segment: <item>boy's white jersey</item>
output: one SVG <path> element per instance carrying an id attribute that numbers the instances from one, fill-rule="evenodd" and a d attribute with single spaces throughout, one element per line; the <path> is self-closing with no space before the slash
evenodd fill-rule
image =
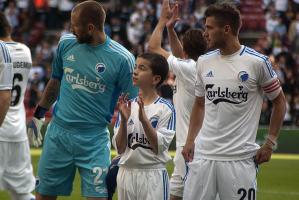
<path id="1" fill-rule="evenodd" d="M 186 141 L 192 108 L 195 100 L 195 93 L 196 71 L 196 62 L 191 59 L 179 59 L 172 55 L 170 55 L 167 60 L 169 65 L 170 70 L 176 75 L 175 81 L 174 96 L 173 95 L 174 106 L 177 114 L 176 119 L 176 147 L 184 146 Z"/>
<path id="2" fill-rule="evenodd" d="M 264 94 L 271 100 L 277 97 L 281 90 L 280 84 L 268 58 L 248 47 L 242 46 L 240 50 L 232 55 L 226 56 L 221 55 L 219 49 L 206 54 L 198 59 L 197 66 L 196 96 L 202 97 L 205 96 L 205 114 L 203 124 L 195 143 L 195 159 L 228 160 L 240 160 L 252 157 L 255 155 L 259 147 L 255 142 Z"/>
<path id="3" fill-rule="evenodd" d="M 171 158 L 168 153 L 168 149 L 171 142 L 174 136 L 175 132 L 175 111 L 172 104 L 160 97 L 151 104 L 144 107 L 145 112 L 147 117 L 151 123 L 152 127 L 156 130 L 157 135 L 158 149 L 158 153 L 157 155 L 153 152 L 148 139 L 147 138 L 141 123 L 139 119 L 139 106 L 137 102 L 137 98 L 132 101 L 131 106 L 131 115 L 127 123 L 127 146 L 124 153 L 121 154 L 121 158 L 119 162 L 119 165 L 132 168 L 146 168 L 148 169 L 165 168 L 165 163 L 172 159 Z M 113 146 L 117 149 L 115 138 L 118 133 L 121 118 L 120 113 L 114 127 L 114 135 L 112 140 Z"/>
<path id="4" fill-rule="evenodd" d="M 24 97 L 26 89 L 28 79 L 28 75 L 32 64 L 31 54 L 29 48 L 23 44 L 14 42 L 6 42 L 6 45 L 9 49 L 13 65 L 13 86 L 11 91 L 12 93 L 11 100 L 11 104 L 8 111 L 4 121 L 0 129 L 0 141 L 17 142 L 23 141 L 27 140 L 26 127 L 26 115 L 23 100 L 24 102 Z"/>

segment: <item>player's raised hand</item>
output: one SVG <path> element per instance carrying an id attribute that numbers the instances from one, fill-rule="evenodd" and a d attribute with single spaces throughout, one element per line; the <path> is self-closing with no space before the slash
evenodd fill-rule
<path id="1" fill-rule="evenodd" d="M 144 103 L 142 95 L 139 95 L 138 98 L 137 102 L 139 106 L 139 120 L 142 122 L 146 120 L 147 118 L 147 117 L 144 110 Z"/>
<path id="2" fill-rule="evenodd" d="M 29 123 L 27 132 L 30 145 L 37 147 L 41 146 L 42 142 L 42 138 L 43 138 L 41 133 L 41 129 L 44 123 L 45 119 L 46 118 L 37 119 L 39 118 L 33 117 L 31 121 Z"/>
<path id="3" fill-rule="evenodd" d="M 262 163 L 270 161 L 273 150 L 272 147 L 273 145 L 268 141 L 267 140 L 257 152 L 256 156 L 255 157 L 255 162 L 258 164 L 262 164 Z"/>
<path id="4" fill-rule="evenodd" d="M 128 92 L 127 94 L 122 93 L 119 97 L 118 99 L 117 106 L 118 109 L 121 115 L 122 120 L 128 121 L 129 118 L 131 114 L 131 103 L 128 99 L 128 94 L 129 96 Z"/>
<path id="5" fill-rule="evenodd" d="M 174 28 L 174 27 L 176 23 L 176 22 L 180 20 L 179 11 L 179 4 L 177 1 L 170 11 L 171 16 L 167 23 L 166 22 L 166 27 L 169 28 Z"/>
<path id="6" fill-rule="evenodd" d="M 192 162 L 194 156 L 194 152 L 195 146 L 194 142 L 189 142 L 187 141 L 182 151 L 182 154 L 186 162 Z"/>
<path id="7" fill-rule="evenodd" d="M 169 3 L 169 0 L 163 0 L 161 10 L 160 19 L 158 20 L 166 22 L 167 21 L 171 18 L 171 11 Z"/>

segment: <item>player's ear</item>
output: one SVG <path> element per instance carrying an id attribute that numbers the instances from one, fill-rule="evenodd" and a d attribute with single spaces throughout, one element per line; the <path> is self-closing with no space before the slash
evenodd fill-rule
<path id="1" fill-rule="evenodd" d="M 229 33 L 231 31 L 231 27 L 229 25 L 225 25 L 224 27 L 224 31 L 225 33 Z"/>
<path id="2" fill-rule="evenodd" d="M 92 31 L 96 28 L 95 27 L 93 24 L 89 23 L 88 26 L 88 31 Z"/>
<path id="3" fill-rule="evenodd" d="M 161 76 L 159 75 L 154 75 L 153 79 L 153 83 L 154 85 L 158 85 L 158 84 L 161 80 Z"/>

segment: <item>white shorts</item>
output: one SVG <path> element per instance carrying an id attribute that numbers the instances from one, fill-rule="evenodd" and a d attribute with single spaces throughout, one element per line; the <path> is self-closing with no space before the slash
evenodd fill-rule
<path id="1" fill-rule="evenodd" d="M 6 142 L 0 141 L 0 190 L 8 190 L 13 191 L 19 194 L 23 194 L 32 192 L 35 187 L 35 178 L 33 174 L 33 169 L 31 164 L 31 160 L 30 151 L 28 140 L 21 142 Z"/>
<path id="2" fill-rule="evenodd" d="M 174 196 L 181 197 L 183 197 L 184 185 L 184 179 L 186 175 L 186 170 L 187 166 L 181 152 L 182 152 L 183 148 L 184 147 L 177 147 L 176 150 L 175 156 L 173 160 L 174 164 L 174 170 L 171 177 L 170 182 L 170 194 Z"/>
<path id="3" fill-rule="evenodd" d="M 135 169 L 120 167 L 118 173 L 117 178 L 117 182 L 118 200 L 169 200 L 169 194 L 168 190 L 169 186 L 168 178 L 168 174 L 166 169 Z"/>
<path id="4" fill-rule="evenodd" d="M 251 159 L 235 161 L 228 161 L 200 160 L 194 161 L 188 164 L 188 171 L 186 180 L 185 185 L 184 196 L 184 200 L 215 200 L 216 194 L 219 194 L 220 200 L 238 200 L 242 199 L 251 200 L 256 200 L 256 195 L 257 183 L 256 181 L 257 169 L 255 164 L 253 158 Z"/>

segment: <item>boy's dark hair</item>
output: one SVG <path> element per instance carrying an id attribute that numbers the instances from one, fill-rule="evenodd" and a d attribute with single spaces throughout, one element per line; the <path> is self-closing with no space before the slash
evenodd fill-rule
<path id="1" fill-rule="evenodd" d="M 97 27 L 101 31 L 103 31 L 106 15 L 105 11 L 103 7 L 100 3 L 96 1 L 89 0 L 79 3 L 73 10 L 73 12 L 78 11 L 78 12 L 80 16 L 80 23 L 83 23 L 81 24 L 86 25 L 90 23 Z"/>
<path id="2" fill-rule="evenodd" d="M 198 58 L 200 56 L 204 54 L 207 48 L 207 44 L 205 39 L 203 36 L 203 32 L 199 29 L 190 29 L 183 35 L 182 42 L 184 51 L 185 51 L 189 58 L 190 58 L 196 61 Z"/>
<path id="3" fill-rule="evenodd" d="M 0 12 L 0 37 L 8 37 L 10 35 L 11 27 L 6 17 L 3 12 Z"/>
<path id="4" fill-rule="evenodd" d="M 160 82 L 156 85 L 156 88 L 158 88 L 166 79 L 168 75 L 169 69 L 168 63 L 167 61 L 162 55 L 154 53 L 144 53 L 138 56 L 138 57 L 146 60 L 149 61 L 150 65 L 149 67 L 151 68 L 153 76 L 154 75 L 159 75 L 161 78 Z"/>
<path id="5" fill-rule="evenodd" d="M 226 2 L 222 3 L 216 3 L 209 6 L 205 12 L 205 18 L 210 17 L 215 17 L 216 20 L 220 26 L 230 25 L 232 32 L 236 37 L 238 35 L 241 25 L 241 19 L 240 12 L 234 4 Z"/>

